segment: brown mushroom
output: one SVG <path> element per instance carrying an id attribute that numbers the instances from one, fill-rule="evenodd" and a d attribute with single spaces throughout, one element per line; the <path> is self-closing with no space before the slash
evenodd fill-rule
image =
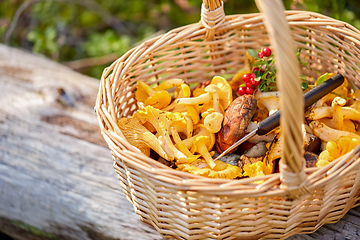
<path id="1" fill-rule="evenodd" d="M 305 142 L 305 148 L 304 146 L 305 151 L 311 152 L 314 153 L 318 153 L 320 149 L 321 141 L 318 137 L 312 134 L 308 133 L 306 133 Z"/>
<path id="2" fill-rule="evenodd" d="M 316 163 L 318 159 L 318 155 L 312 152 L 307 151 L 304 153 L 305 163 L 305 167 L 307 168 L 316 167 Z"/>
<path id="3" fill-rule="evenodd" d="M 251 148 L 242 155 L 241 156 L 239 161 L 238 162 L 238 166 L 242 168 L 247 164 L 252 164 L 259 161 L 263 161 L 264 157 L 265 158 L 267 151 L 266 142 L 261 141 L 261 142 L 258 143 Z"/>
<path id="4" fill-rule="evenodd" d="M 233 144 L 244 136 L 247 128 L 251 121 L 253 115 L 257 106 L 255 97 L 251 95 L 242 95 L 234 100 L 229 106 L 225 112 L 222 128 L 217 135 L 218 140 L 216 146 L 216 150 L 220 153 L 227 149 Z M 231 152 L 233 152 L 237 149 L 235 149 Z"/>

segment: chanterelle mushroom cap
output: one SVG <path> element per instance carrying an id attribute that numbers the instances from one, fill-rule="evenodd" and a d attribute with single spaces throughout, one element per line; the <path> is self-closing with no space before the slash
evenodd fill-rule
<path id="1" fill-rule="evenodd" d="M 212 169 L 210 168 L 204 159 L 199 159 L 194 162 L 195 163 L 187 164 L 188 163 L 183 164 L 179 164 L 177 169 L 185 172 L 189 172 L 196 175 L 203 176 L 211 178 L 216 178 L 233 179 L 242 176 L 242 172 L 241 168 L 223 162 L 219 160 L 215 161 L 215 167 Z"/>
<path id="2" fill-rule="evenodd" d="M 217 133 L 221 128 L 223 119 L 223 115 L 221 111 L 219 97 L 219 88 L 214 84 L 209 84 L 204 90 L 212 95 L 214 112 L 209 113 L 204 119 L 204 125 L 208 130 L 209 132 L 213 133 Z"/>
<path id="3" fill-rule="evenodd" d="M 223 109 L 227 109 L 227 108 L 233 100 L 232 91 L 232 89 L 230 85 L 226 79 L 220 76 L 215 76 L 210 83 L 216 85 L 219 90 L 218 92 L 219 96 L 219 101 L 223 108 Z"/>
<path id="4" fill-rule="evenodd" d="M 171 101 L 171 95 L 166 91 L 157 91 L 157 92 L 147 98 L 144 103 L 147 105 L 149 105 L 159 109 L 161 109 L 169 105 Z"/>
<path id="5" fill-rule="evenodd" d="M 357 139 L 346 136 L 341 136 L 335 141 L 331 141 L 327 142 L 325 150 L 321 152 L 318 158 L 318 160 L 316 164 L 317 167 L 321 167 L 326 165 L 332 161 L 345 154 L 353 149 L 359 144 L 359 140 Z"/>
<path id="6" fill-rule="evenodd" d="M 208 147 L 211 143 L 209 137 L 203 136 L 197 136 L 193 141 L 193 145 L 190 151 L 193 153 L 198 152 L 206 161 L 210 167 L 210 168 L 214 168 L 216 164 L 214 163 L 213 159 L 210 154 L 208 150 Z"/>
<path id="7" fill-rule="evenodd" d="M 270 115 L 276 112 L 280 107 L 280 99 L 276 97 L 272 96 L 266 96 L 268 97 L 263 97 L 257 100 L 257 105 L 259 109 L 266 109 L 269 111 L 269 115 Z"/>
<path id="8" fill-rule="evenodd" d="M 346 78 L 344 78 L 344 82 L 337 88 L 323 97 L 314 104 L 314 107 L 329 106 L 330 106 L 334 98 L 338 96 L 343 96 L 347 97 L 348 95 L 348 86 L 349 84 Z M 334 74 L 332 74 L 328 74 L 327 77 L 328 80 Z"/>
<path id="9" fill-rule="evenodd" d="M 122 132 L 124 136 L 130 144 L 136 147 L 147 156 L 150 156 L 150 148 L 159 154 L 162 158 L 167 159 L 168 157 L 164 150 L 162 149 L 158 140 L 156 136 L 149 131 L 141 124 L 140 120 L 136 118 L 131 117 L 129 118 L 121 118 L 117 124 Z"/>
<path id="10" fill-rule="evenodd" d="M 164 90 L 156 91 L 153 89 L 147 84 L 140 80 L 139 79 L 137 83 L 138 85 L 135 94 L 136 99 L 140 102 L 144 102 L 145 105 L 149 105 L 154 107 L 160 109 L 164 108 L 169 105 L 172 99 L 170 93 Z"/>
<path id="11" fill-rule="evenodd" d="M 216 133 L 219 132 L 222 126 L 222 123 L 224 118 L 222 114 L 218 112 L 214 112 L 212 113 L 211 113 L 204 118 L 204 125 L 208 131 L 212 133 Z"/>

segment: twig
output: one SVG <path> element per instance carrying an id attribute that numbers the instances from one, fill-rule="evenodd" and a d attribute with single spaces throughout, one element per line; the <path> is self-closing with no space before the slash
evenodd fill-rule
<path id="1" fill-rule="evenodd" d="M 62 62 L 62 64 L 67 66 L 75 70 L 84 69 L 82 68 L 90 67 L 98 65 L 106 64 L 107 63 L 112 62 L 118 58 L 118 55 L 114 53 L 109 55 L 99 57 L 87 58 L 76 60 L 72 61 Z"/>
<path id="2" fill-rule="evenodd" d="M 124 34 L 134 38 L 131 32 L 115 17 L 108 11 L 95 1 L 93 0 L 47 0 L 49 1 L 66 2 L 64 3 L 78 4 L 84 7 L 98 15 L 103 21 L 114 29 L 119 35 Z M 23 11 L 31 5 L 38 2 L 44 1 L 46 0 L 27 0 L 15 11 L 14 17 L 9 27 L 4 35 L 4 43 L 9 44 L 12 34 L 14 30 Z"/>
<path id="3" fill-rule="evenodd" d="M 14 17 L 9 27 L 4 35 L 4 41 L 7 45 L 10 41 L 10 39 L 13 32 L 16 26 L 20 16 L 25 9 L 36 2 L 40 1 L 38 0 L 27 0 L 17 9 L 14 15 Z"/>

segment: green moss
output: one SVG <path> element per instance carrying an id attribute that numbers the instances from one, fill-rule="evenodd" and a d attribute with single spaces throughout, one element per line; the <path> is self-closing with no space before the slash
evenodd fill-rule
<path id="1" fill-rule="evenodd" d="M 41 236 L 45 237 L 49 239 L 56 239 L 58 238 L 54 235 L 50 233 L 45 232 L 42 230 L 38 228 L 22 222 L 18 221 L 16 221 L 12 220 L 11 223 L 12 225 L 22 229 L 33 234 L 37 236 Z"/>
<path id="2" fill-rule="evenodd" d="M 30 240 L 31 239 L 40 239 L 38 240 L 47 239 L 55 239 L 53 240 L 59 239 L 56 235 L 46 232 L 38 228 L 20 221 L 12 220 L 2 217 L 0 217 L 0 232 L 8 233 L 11 237 L 12 233 L 16 233 L 17 235 L 28 236 Z"/>

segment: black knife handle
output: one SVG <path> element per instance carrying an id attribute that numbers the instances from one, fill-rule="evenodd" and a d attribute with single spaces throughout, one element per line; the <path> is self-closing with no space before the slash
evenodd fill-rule
<path id="1" fill-rule="evenodd" d="M 259 135 L 263 135 L 266 134 L 278 126 L 279 126 L 280 120 L 280 110 L 277 111 L 259 123 L 258 128 L 257 134 Z"/>
<path id="2" fill-rule="evenodd" d="M 310 106 L 327 94 L 338 87 L 344 82 L 344 78 L 342 74 L 338 74 L 317 86 L 311 89 L 304 94 L 304 98 L 305 108 L 309 107 Z"/>
<path id="3" fill-rule="evenodd" d="M 338 74 L 319 85 L 313 88 L 304 94 L 304 100 L 305 108 L 309 107 L 310 106 L 314 103 L 333 90 L 338 87 L 344 82 L 344 77 L 340 74 Z M 259 123 L 258 127 L 258 131 L 257 133 L 258 135 L 262 135 L 266 134 L 278 126 L 279 126 L 280 120 L 280 110 L 279 110 L 274 113 Z"/>

